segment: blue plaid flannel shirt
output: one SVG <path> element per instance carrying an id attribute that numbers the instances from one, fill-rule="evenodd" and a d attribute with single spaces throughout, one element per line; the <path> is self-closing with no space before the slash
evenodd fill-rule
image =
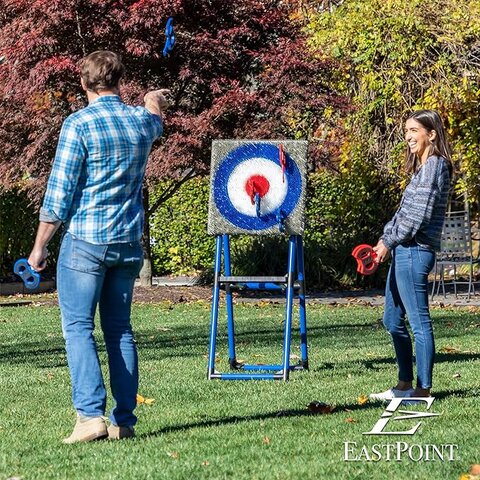
<path id="1" fill-rule="evenodd" d="M 69 116 L 63 124 L 60 135 L 54 162 L 40 214 L 40 221 L 50 222 L 63 221 L 69 233 L 91 243 L 98 244 L 125 243 L 139 240 L 143 232 L 144 214 L 142 196 L 142 184 L 146 165 L 152 144 L 162 133 L 162 122 L 159 116 L 152 114 L 143 107 L 126 106 L 117 95 L 104 95 L 93 101 L 85 108 Z"/>

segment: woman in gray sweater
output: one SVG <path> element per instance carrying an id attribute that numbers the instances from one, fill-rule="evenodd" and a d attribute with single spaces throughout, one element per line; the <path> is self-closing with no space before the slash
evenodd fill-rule
<path id="1" fill-rule="evenodd" d="M 392 337 L 399 371 L 398 383 L 387 391 L 370 395 L 371 399 L 387 401 L 396 397 L 430 397 L 435 350 L 433 332 L 428 303 L 428 275 L 435 264 L 435 251 L 439 249 L 441 233 L 448 200 L 452 170 L 449 146 L 441 119 L 436 111 L 422 110 L 413 113 L 407 120 L 405 126 L 405 137 L 407 144 L 406 170 L 413 175 L 403 195 L 400 205 L 392 220 L 385 225 L 383 234 L 374 249 L 377 255 L 377 262 L 384 262 L 391 256 L 392 260 L 387 280 L 383 324 Z M 407 317 L 414 335 L 417 373 L 416 388 L 413 388 L 413 358 L 412 343 L 404 318 Z"/>

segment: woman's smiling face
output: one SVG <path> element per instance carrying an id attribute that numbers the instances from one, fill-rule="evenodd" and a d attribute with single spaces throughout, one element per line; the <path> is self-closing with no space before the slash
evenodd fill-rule
<path id="1" fill-rule="evenodd" d="M 414 119 L 411 118 L 406 121 L 405 128 L 405 138 L 411 152 L 417 155 L 421 160 L 423 164 L 426 161 L 429 155 L 432 142 L 435 137 L 436 133 L 433 129 L 430 133 L 423 125 Z"/>

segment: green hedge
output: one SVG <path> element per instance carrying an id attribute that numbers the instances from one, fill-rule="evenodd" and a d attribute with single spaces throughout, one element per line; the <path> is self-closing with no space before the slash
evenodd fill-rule
<path id="1" fill-rule="evenodd" d="M 28 206 L 28 201 L 22 195 L 15 192 L 1 192 L 0 198 L 0 276 L 5 276 L 13 271 L 13 264 L 19 257 L 28 255 L 33 245 L 36 225 L 33 209 Z"/>
<path id="2" fill-rule="evenodd" d="M 390 209 L 386 202 L 392 202 L 391 196 L 386 195 L 365 175 L 360 176 L 363 180 L 350 178 L 348 172 L 341 175 L 323 171 L 309 175 L 307 189 L 305 243 L 305 261 L 307 284 L 312 287 L 321 288 L 358 285 L 379 286 L 382 282 L 385 272 L 381 271 L 372 277 L 361 277 L 356 274 L 356 265 L 351 255 L 352 248 L 359 243 L 372 243 L 376 241 Z M 209 178 L 196 178 L 184 184 L 174 196 L 160 206 L 150 220 L 154 275 L 190 275 L 202 272 L 211 274 L 214 256 L 214 238 L 207 233 Z M 16 259 L 28 255 L 33 244 L 36 228 L 38 223 L 36 210 L 31 207 L 27 198 L 14 192 L 0 194 L 0 277 L 11 273 Z M 231 239 L 232 264 L 236 275 L 283 275 L 286 269 L 287 241 L 282 237 L 237 236 Z M 56 258 L 60 235 L 57 234 L 51 248 L 51 259 Z M 161 184 L 152 196 L 152 203 L 164 188 Z M 54 275 L 55 262 L 51 262 L 50 269 L 47 274 Z"/>
<path id="3" fill-rule="evenodd" d="M 153 266 L 155 274 L 190 274 L 203 270 L 212 264 L 214 247 L 212 238 L 206 234 L 207 224 L 209 187 L 207 179 L 196 178 L 184 184 L 176 194 L 160 206 L 150 219 Z M 165 186 L 161 185 L 157 188 L 157 193 L 163 190 Z M 155 192 L 152 196 L 152 203 L 156 200 Z"/>
<path id="4" fill-rule="evenodd" d="M 380 268 L 378 273 L 370 277 L 364 277 L 356 274 L 356 264 L 351 254 L 354 247 L 361 243 L 374 245 L 380 236 L 384 225 L 389 219 L 396 204 L 395 194 L 386 194 L 385 189 L 378 180 L 366 174 L 355 176 L 355 172 L 348 172 L 343 175 L 337 175 L 327 172 L 320 172 L 309 177 L 309 197 L 307 203 L 307 222 L 305 235 L 307 246 L 306 254 L 310 255 L 313 248 L 318 245 L 320 251 L 313 255 L 313 260 L 322 264 L 310 272 L 310 277 L 316 283 L 324 286 L 332 282 L 338 285 L 350 286 L 355 285 L 383 286 L 383 282 L 386 276 L 385 267 Z"/>
<path id="5" fill-rule="evenodd" d="M 306 209 L 305 252 L 305 263 L 308 285 L 322 288 L 366 284 L 370 286 L 380 285 L 384 276 L 384 270 L 371 277 L 361 277 L 356 274 L 356 264 L 350 253 L 357 243 L 373 243 L 378 238 L 385 220 L 385 211 L 381 204 L 381 196 L 372 185 L 363 185 L 358 180 L 355 185 L 349 177 L 323 171 L 309 175 Z M 171 274 L 175 275 L 192 274 L 204 271 L 211 271 L 214 257 L 214 239 L 207 234 L 209 178 L 197 178 L 184 184 L 176 194 L 162 205 L 151 219 L 152 255 L 155 275 Z M 281 237 L 238 236 L 231 239 L 232 264 L 236 275 L 280 275 L 286 273 L 287 241 Z M 160 185 L 158 192 L 164 189 Z"/>
<path id="6" fill-rule="evenodd" d="M 0 191 L 0 281 L 2 278 L 13 278 L 13 268 L 15 261 L 22 257 L 28 257 L 34 243 L 38 222 L 38 214 L 37 209 L 30 204 L 30 199 L 24 194 L 13 190 L 8 192 Z M 49 266 L 42 276 L 50 276 L 54 275 L 55 269 L 55 260 L 58 252 L 59 236 L 58 233 L 55 238 L 49 245 Z"/>

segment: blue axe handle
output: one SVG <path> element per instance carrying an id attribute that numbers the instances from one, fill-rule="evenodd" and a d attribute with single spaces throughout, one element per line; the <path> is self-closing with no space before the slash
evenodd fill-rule
<path id="1" fill-rule="evenodd" d="M 172 51 L 175 44 L 175 36 L 173 24 L 174 21 L 172 17 L 169 17 L 166 24 L 165 30 L 165 34 L 166 38 L 164 46 L 162 53 L 164 57 L 168 57 L 166 56 Z"/>

